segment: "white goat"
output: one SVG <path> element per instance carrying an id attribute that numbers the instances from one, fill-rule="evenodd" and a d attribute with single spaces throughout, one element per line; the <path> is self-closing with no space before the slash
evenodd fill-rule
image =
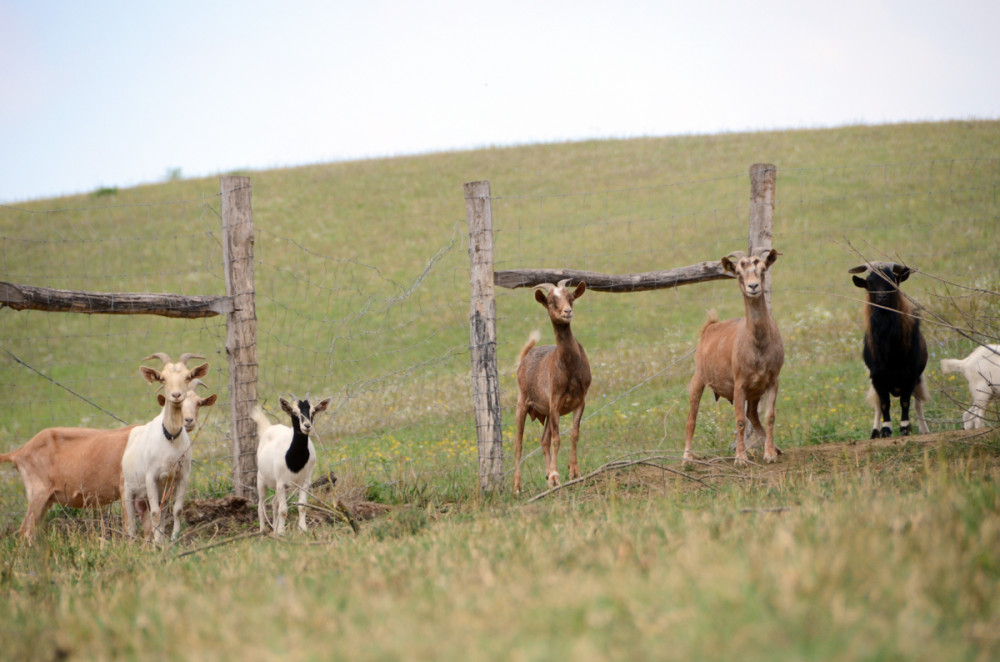
<path id="1" fill-rule="evenodd" d="M 287 510 L 287 491 L 289 487 L 298 488 L 298 527 L 303 531 L 307 530 L 305 507 L 316 457 L 315 448 L 309 436 L 313 426 L 313 419 L 320 412 L 326 410 L 332 399 L 328 397 L 313 406 L 306 397 L 303 401 L 295 398 L 295 406 L 284 398 L 279 398 L 281 407 L 291 418 L 292 427 L 280 424 L 272 424 L 259 406 L 255 407 L 251 415 L 257 425 L 258 438 L 257 459 L 258 470 L 257 477 L 258 507 L 260 532 L 264 533 L 266 529 L 265 501 L 268 487 L 275 490 L 273 509 L 273 527 L 277 536 L 284 533 Z"/>
<path id="2" fill-rule="evenodd" d="M 163 372 L 144 366 L 139 369 L 149 383 L 160 383 L 164 388 L 163 411 L 150 422 L 132 429 L 122 460 L 122 493 L 126 531 L 133 538 L 136 534 L 136 508 L 148 504 L 155 543 L 162 544 L 167 540 L 160 524 L 161 513 L 160 498 L 171 484 L 175 490 L 172 514 L 174 521 L 171 540 L 177 540 L 181 524 L 181 513 L 190 475 L 192 455 L 191 441 L 184 424 L 183 403 L 192 381 L 208 373 L 209 364 L 205 363 L 191 370 L 185 365 L 189 359 L 202 357 L 186 353 L 174 364 L 166 353 L 155 353 L 142 360 L 157 358 L 164 362 Z"/>
<path id="3" fill-rule="evenodd" d="M 560 444 L 559 417 L 573 411 L 572 427 L 570 435 L 569 478 L 574 479 L 580 476 L 577 458 L 577 448 L 586 396 L 592 380 L 588 358 L 582 346 L 574 337 L 571 328 L 574 302 L 586 292 L 586 284 L 581 281 L 573 291 L 567 289 L 567 278 L 554 286 L 550 283 L 544 283 L 535 290 L 535 299 L 547 309 L 557 344 L 535 347 L 541 336 L 537 331 L 531 333 L 528 340 L 519 353 L 517 370 L 518 392 L 516 419 L 514 491 L 521 492 L 521 472 L 520 465 L 525 421 L 528 416 L 544 425 L 540 441 L 544 456 L 547 485 L 552 488 L 560 484 L 557 461 Z"/>
<path id="4" fill-rule="evenodd" d="M 56 427 L 42 430 L 20 448 L 8 454 L 0 454 L 0 462 L 11 461 L 18 470 L 25 486 L 28 503 L 27 511 L 20 528 L 20 535 L 29 540 L 33 538 L 37 527 L 53 504 L 74 508 L 99 507 L 118 501 L 121 494 L 122 459 L 131 430 L 138 426 L 130 425 L 125 427 L 107 430 L 101 429 Z M 187 393 L 183 406 L 185 426 L 189 432 L 195 428 L 199 407 L 215 404 L 216 394 L 202 400 L 193 389 Z M 200 380 L 194 380 L 191 386 L 204 385 Z"/>
<path id="5" fill-rule="evenodd" d="M 737 276 L 745 307 L 745 317 L 721 321 L 711 312 L 701 330 L 695 356 L 695 371 L 689 385 L 689 412 L 686 423 L 685 461 L 693 460 L 692 443 L 701 398 L 706 385 L 712 389 L 717 399 L 722 396 L 734 404 L 737 427 L 735 464 L 745 464 L 748 460 L 745 445 L 746 418 L 748 418 L 758 434 L 765 437 L 764 460 L 773 463 L 781 452 L 774 444 L 773 433 L 779 376 L 784 358 L 783 344 L 778 327 L 768 310 L 764 296 L 766 274 L 780 253 L 771 248 L 750 257 L 740 250 L 722 258 L 721 263 L 726 271 Z M 759 419 L 758 406 L 762 398 L 765 406 L 765 432 Z"/>
<path id="6" fill-rule="evenodd" d="M 1000 345 L 982 345 L 976 349 L 963 359 L 942 359 L 941 364 L 941 373 L 962 373 L 967 381 L 972 398 L 972 405 L 963 411 L 963 428 L 967 430 L 985 428 L 984 412 L 991 400 L 1000 398 Z"/>

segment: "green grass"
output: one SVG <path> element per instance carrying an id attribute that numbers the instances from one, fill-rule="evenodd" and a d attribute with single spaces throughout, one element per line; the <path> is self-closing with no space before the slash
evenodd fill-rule
<path id="1" fill-rule="evenodd" d="M 49 531 L 33 549 L 20 548 L 12 537 L 0 540 L 0 636 L 10 659 L 50 659 L 62 653 L 73 659 L 272 659 L 546 659 L 563 656 L 581 659 L 988 659 L 1000 652 L 1000 560 L 995 547 L 1000 530 L 1000 440 L 994 436 L 963 441 L 850 448 L 821 457 L 797 456 L 798 464 L 779 474 L 763 471 L 748 480 L 716 479 L 714 491 L 628 472 L 605 476 L 590 487 L 527 507 L 506 500 L 488 506 L 431 504 L 398 509 L 366 525 L 355 539 L 345 527 L 316 527 L 307 535 L 292 533 L 287 540 L 241 539 L 216 547 L 185 547 L 162 554 L 116 539 L 98 542 L 95 530 Z"/>
<path id="2" fill-rule="evenodd" d="M 104 518 L 56 509 L 41 543 L 29 551 L 11 535 L 25 510 L 22 486 L 7 464 L 0 474 L 0 640 L 6 657 L 50 659 L 61 651 L 82 659 L 137 658 L 152 648 L 165 658 L 435 658 L 536 659 L 564 654 L 584 659 L 802 658 L 975 659 L 999 652 L 997 437 L 904 444 L 842 444 L 867 437 L 871 422 L 861 350 L 861 297 L 845 271 L 863 258 L 898 259 L 921 269 L 903 288 L 924 307 L 933 431 L 956 429 L 965 384 L 938 371 L 939 358 L 965 355 L 973 345 L 940 321 L 996 337 L 1000 283 L 995 263 L 1000 203 L 1000 122 L 943 123 L 539 145 L 252 172 L 261 397 L 273 413 L 280 393 L 334 395 L 336 406 L 318 421 L 319 472 L 336 472 L 342 499 L 389 504 L 355 539 L 342 525 L 321 526 L 285 541 L 246 539 L 180 557 L 228 534 L 193 527 L 182 544 L 163 555 L 119 539 L 116 508 Z M 727 463 L 699 472 L 716 490 L 636 466 L 529 505 L 508 493 L 486 500 L 477 493 L 476 446 L 468 373 L 468 269 L 463 181 L 491 180 L 498 268 L 563 267 L 618 273 L 665 269 L 719 257 L 746 244 L 750 165 L 764 160 L 779 167 L 773 244 L 783 253 L 772 270 L 774 312 L 787 347 L 777 411 L 777 443 L 787 452 L 777 466 L 736 477 Z M 0 351 L 0 452 L 15 448 L 44 426 L 116 424 L 63 386 L 132 423 L 154 416 L 153 391 L 136 374 L 141 357 L 155 351 L 204 353 L 213 368 L 207 380 L 221 402 L 202 413 L 191 499 L 223 496 L 231 490 L 224 323 L 1 311 L 0 347 L 55 379 L 54 385 Z M 0 208 L 0 251 L 5 281 L 70 289 L 223 294 L 217 180 L 203 178 Z M 582 471 L 647 450 L 670 456 L 683 446 L 691 349 L 708 307 L 725 317 L 743 314 L 734 283 L 719 282 L 627 296 L 589 292 L 578 302 L 574 330 L 588 352 L 594 373 L 580 447 Z M 516 388 L 512 364 L 531 328 L 552 333 L 528 291 L 498 293 L 498 336 L 506 468 L 510 470 Z M 732 407 L 704 397 L 694 447 L 709 459 L 727 455 L 733 427 Z M 528 496 L 544 489 L 538 453 L 523 466 Z M 525 449 L 536 449 L 539 427 L 529 427 Z"/>

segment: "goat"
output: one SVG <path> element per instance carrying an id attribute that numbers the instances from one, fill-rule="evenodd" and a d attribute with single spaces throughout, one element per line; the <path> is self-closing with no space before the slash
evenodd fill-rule
<path id="1" fill-rule="evenodd" d="M 695 372 L 689 384 L 689 411 L 686 422 L 684 461 L 693 460 L 692 443 L 701 398 L 706 385 L 713 390 L 716 400 L 722 397 L 734 404 L 737 428 L 735 464 L 740 465 L 747 463 L 745 443 L 746 419 L 750 419 L 755 431 L 765 439 L 764 458 L 766 462 L 775 462 L 781 450 L 775 446 L 773 434 L 779 375 L 784 361 L 783 345 L 779 329 L 768 309 L 764 295 L 766 275 L 780 253 L 773 249 L 765 249 L 749 257 L 741 250 L 722 258 L 720 262 L 725 271 L 736 276 L 744 300 L 745 317 L 719 321 L 714 311 L 710 311 L 700 331 L 695 354 Z M 761 423 L 757 406 L 764 399 L 766 432 Z"/>
<path id="2" fill-rule="evenodd" d="M 867 277 L 851 276 L 855 285 L 867 291 L 865 311 L 865 332 L 862 355 L 869 372 L 871 384 L 866 398 L 875 408 L 871 438 L 891 436 L 890 396 L 899 398 L 901 411 L 900 432 L 904 437 L 910 434 L 909 408 L 911 396 L 914 400 L 917 420 L 921 434 L 929 431 L 923 412 L 923 403 L 929 400 L 929 394 L 924 383 L 923 374 L 928 358 L 926 342 L 920 330 L 920 320 L 913 313 L 909 301 L 900 293 L 899 286 L 915 270 L 895 263 L 870 263 L 851 268 L 847 271 L 853 275 L 869 271 Z"/>
<path id="3" fill-rule="evenodd" d="M 19 531 L 21 536 L 29 540 L 33 538 L 37 527 L 53 504 L 74 508 L 99 507 L 118 501 L 121 494 L 122 457 L 131 431 L 136 425 L 114 429 L 100 429 L 57 427 L 42 430 L 20 448 L 8 454 L 0 454 L 0 462 L 11 461 L 18 470 L 25 486 L 28 503 L 27 511 Z M 202 400 L 193 389 L 187 393 L 183 405 L 185 425 L 189 432 L 195 428 L 199 407 L 215 404 L 216 394 Z M 191 386 L 204 385 L 200 380 L 194 380 Z"/>
<path id="4" fill-rule="evenodd" d="M 286 494 L 287 487 L 298 488 L 298 528 L 306 532 L 306 505 L 311 476 L 316 460 L 316 451 L 310 436 L 314 418 L 318 413 L 326 410 L 332 399 L 327 397 L 313 406 L 306 397 L 303 401 L 293 397 L 294 405 L 284 398 L 279 398 L 280 406 L 291 418 L 292 427 L 280 424 L 272 424 L 258 405 L 250 414 L 257 425 L 258 440 L 257 457 L 258 471 L 257 475 L 258 509 L 260 533 L 264 533 L 266 529 L 265 500 L 267 489 L 272 487 L 275 491 L 273 510 L 273 525 L 276 536 L 284 533 L 286 516 L 288 508 Z"/>
<path id="5" fill-rule="evenodd" d="M 941 370 L 942 374 L 955 373 L 963 374 L 967 381 L 972 398 L 972 405 L 963 411 L 963 428 L 967 430 L 985 428 L 984 412 L 991 400 L 1000 399 L 1000 345 L 982 345 L 976 349 L 963 359 L 941 359 Z"/>
<path id="6" fill-rule="evenodd" d="M 204 358 L 190 353 L 182 354 L 175 364 L 166 353 L 155 353 L 142 360 L 160 359 L 164 365 L 162 372 L 146 366 L 140 366 L 140 372 L 148 382 L 162 384 L 164 394 L 157 399 L 164 404 L 162 412 L 147 424 L 138 426 L 131 431 L 122 459 L 122 496 L 126 532 L 131 537 L 136 536 L 136 509 L 148 504 L 155 544 L 165 543 L 165 534 L 160 525 L 161 512 L 160 498 L 171 484 L 174 488 L 172 541 L 178 539 L 181 523 L 181 513 L 190 475 L 192 456 L 191 441 L 184 424 L 183 401 L 192 381 L 208 373 L 209 364 L 205 363 L 193 369 L 188 369 L 186 363 L 192 358 Z"/>
<path id="7" fill-rule="evenodd" d="M 573 316 L 573 303 L 586 292 L 586 283 L 581 281 L 572 292 L 567 289 L 568 278 L 554 286 L 550 283 L 544 283 L 535 289 L 535 299 L 546 308 L 555 333 L 556 345 L 536 346 L 541 337 L 538 331 L 532 332 L 519 354 L 517 371 L 518 395 L 516 419 L 514 490 L 521 492 L 521 475 L 520 462 L 526 415 L 539 421 L 543 427 L 540 443 L 544 456 L 548 487 L 560 485 L 557 462 L 560 443 L 559 417 L 573 411 L 569 465 L 570 479 L 578 478 L 580 473 L 577 461 L 577 448 L 580 426 L 585 406 L 585 400 L 591 381 L 590 365 L 583 347 L 574 337 L 570 326 Z"/>

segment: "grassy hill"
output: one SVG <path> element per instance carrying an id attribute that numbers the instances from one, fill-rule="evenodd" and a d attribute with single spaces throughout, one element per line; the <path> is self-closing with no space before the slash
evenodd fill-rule
<path id="1" fill-rule="evenodd" d="M 58 512 L 43 544 L 28 552 L 10 535 L 25 510 L 21 482 L 7 464 L 0 471 L 0 624 L 0 640 L 29 656 L 35 641 L 47 642 L 37 656 L 135 657 L 152 645 L 167 656 L 269 653 L 311 658 L 335 647 L 359 659 L 457 657 L 476 649 L 484 658 L 733 657 L 772 659 L 887 657 L 938 659 L 997 653 L 1000 505 L 997 489 L 997 435 L 955 436 L 966 386 L 939 373 L 939 358 L 967 354 L 975 339 L 997 338 L 1000 280 L 995 264 L 1000 206 L 1000 122 L 939 123 L 534 145 L 250 172 L 253 188 L 261 397 L 275 414 L 280 393 L 333 395 L 336 406 L 318 421 L 319 471 L 338 474 L 337 495 L 351 503 L 377 502 L 383 515 L 365 523 L 359 536 L 317 519 L 311 533 L 280 542 L 250 538 L 202 552 L 213 537 L 252 529 L 252 523 L 193 526 L 183 544 L 160 557 L 113 535 L 117 522 Z M 749 166 L 760 161 L 778 166 L 774 245 L 782 254 L 772 271 L 774 313 L 787 347 L 777 411 L 777 443 L 787 451 L 777 466 L 734 471 L 726 458 L 734 424 L 731 405 L 703 400 L 694 447 L 708 463 L 687 477 L 637 466 L 607 474 L 529 505 L 508 493 L 484 503 L 476 491 L 476 450 L 468 373 L 468 267 L 463 182 L 487 178 L 492 185 L 498 268 L 559 267 L 625 273 L 688 265 L 746 248 Z M 223 322 L 59 315 L 1 310 L 0 320 L 0 452 L 15 448 L 44 426 L 142 422 L 155 416 L 154 393 L 136 374 L 141 357 L 153 352 L 200 351 L 213 366 L 208 381 L 221 402 L 203 413 L 191 497 L 199 501 L 231 492 Z M 0 208 L 3 281 L 70 289 L 222 294 L 218 180 L 208 177 Z M 743 314 L 736 284 L 724 281 L 640 294 L 587 293 L 577 304 L 574 328 L 595 369 L 579 451 L 585 474 L 610 461 L 642 458 L 678 470 L 694 342 L 707 308 L 725 317 Z M 868 436 L 872 412 L 863 399 L 867 375 L 860 358 L 862 303 L 846 269 L 866 259 L 894 259 L 919 268 L 903 289 L 919 303 L 932 356 L 927 373 L 934 400 L 928 410 L 935 436 L 910 443 L 851 443 Z M 514 398 L 513 359 L 532 328 L 552 333 L 529 291 L 499 292 L 498 329 L 506 468 L 510 469 Z M 527 497 L 544 489 L 539 454 L 525 461 Z M 538 427 L 526 434 L 526 449 L 537 447 Z"/>

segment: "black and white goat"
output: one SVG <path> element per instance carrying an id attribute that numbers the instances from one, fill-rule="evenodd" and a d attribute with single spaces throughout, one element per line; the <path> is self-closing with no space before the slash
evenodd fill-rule
<path id="1" fill-rule="evenodd" d="M 283 398 L 279 398 L 281 407 L 291 418 L 292 427 L 280 424 L 272 424 L 258 405 L 251 414 L 257 425 L 258 437 L 257 459 L 258 471 L 257 475 L 258 509 L 261 534 L 266 531 L 265 499 L 268 487 L 275 490 L 273 510 L 273 527 L 277 535 L 283 535 L 288 507 L 286 495 L 289 487 L 299 489 L 298 508 L 298 527 L 303 531 L 307 530 L 305 507 L 316 457 L 315 448 L 310 438 L 314 417 L 329 406 L 331 398 L 325 398 L 313 406 L 307 398 L 300 400 L 293 397 L 294 404 Z"/>
<path id="2" fill-rule="evenodd" d="M 923 414 L 923 403 L 930 399 L 922 375 L 928 359 L 926 342 L 920 330 L 920 319 L 913 314 L 911 303 L 900 293 L 899 286 L 914 270 L 909 267 L 890 262 L 865 264 L 849 269 L 849 273 L 856 274 L 868 272 L 867 277 L 851 276 L 855 285 L 867 291 L 866 318 L 863 358 L 869 372 L 871 383 L 867 399 L 876 408 L 871 438 L 892 436 L 889 396 L 900 398 L 900 434 L 905 436 L 910 434 L 909 406 L 912 396 L 920 433 L 930 432 Z"/>

